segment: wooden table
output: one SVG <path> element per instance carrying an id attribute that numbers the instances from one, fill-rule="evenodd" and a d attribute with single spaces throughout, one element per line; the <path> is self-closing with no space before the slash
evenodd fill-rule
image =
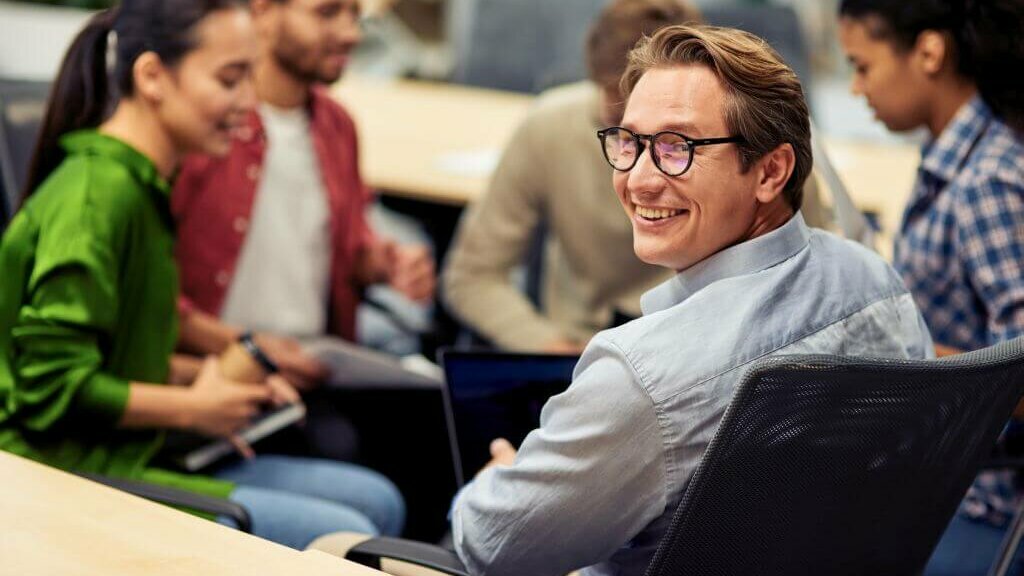
<path id="1" fill-rule="evenodd" d="M 230 576 L 285 575 L 318 576 L 374 576 L 382 573 L 318 552 L 300 552 L 164 506 L 150 502 L 0 451 L 0 574 L 14 576 L 194 576 L 207 575 Z"/>
<path id="2" fill-rule="evenodd" d="M 913 145 L 897 144 L 878 144 L 826 138 L 825 145 L 829 157 L 846 186 L 853 201 L 864 211 L 877 213 L 884 234 L 891 236 L 898 230 L 904 207 L 912 191 L 920 156 L 919 149 Z"/>
<path id="3" fill-rule="evenodd" d="M 360 135 L 363 175 L 369 184 L 383 193 L 429 202 L 459 206 L 474 200 L 484 193 L 497 156 L 527 113 L 534 97 L 528 95 L 432 82 L 403 80 L 382 82 L 351 76 L 340 82 L 332 92 L 347 107 L 357 122 Z M 903 205 L 911 190 L 919 155 L 915 147 L 907 145 L 883 145 L 826 138 L 826 147 L 832 161 L 858 207 L 878 214 L 884 236 L 891 237 L 898 227 Z"/>
<path id="4" fill-rule="evenodd" d="M 362 173 L 368 183 L 382 192 L 428 202 L 461 206 L 483 194 L 498 155 L 528 111 L 533 97 L 520 94 L 437 83 L 410 81 L 377 81 L 346 77 L 333 92 L 353 115 L 359 129 Z"/>

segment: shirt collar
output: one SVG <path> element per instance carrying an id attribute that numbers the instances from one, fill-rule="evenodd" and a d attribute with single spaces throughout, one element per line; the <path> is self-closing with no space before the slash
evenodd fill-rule
<path id="1" fill-rule="evenodd" d="M 647 315 L 667 309 L 685 300 L 698 291 L 715 282 L 728 278 L 755 273 L 774 266 L 792 257 L 808 244 L 810 233 L 801 213 L 797 212 L 786 224 L 766 234 L 720 251 L 680 272 L 674 277 L 644 294 L 641 299 L 642 312 Z"/>
<path id="2" fill-rule="evenodd" d="M 156 190 L 165 198 L 169 198 L 171 187 L 167 180 L 162 177 L 151 159 L 120 139 L 101 133 L 94 129 L 87 129 L 71 132 L 61 137 L 60 144 L 68 154 L 82 154 L 99 156 L 111 159 L 125 166 L 139 183 L 149 188 Z"/>
<path id="3" fill-rule="evenodd" d="M 958 110 L 949 124 L 937 138 L 926 144 L 923 150 L 921 168 L 924 172 L 947 184 L 954 179 L 967 159 L 978 138 L 993 118 L 993 113 L 980 96 L 976 95 Z"/>
<path id="4" fill-rule="evenodd" d="M 324 109 L 333 102 L 323 86 L 315 85 L 309 89 L 309 97 L 306 104 L 306 109 L 309 116 L 309 122 L 311 127 L 315 126 L 326 117 L 328 111 Z M 244 142 L 254 141 L 263 143 L 266 139 L 265 127 L 258 110 L 253 110 L 246 119 L 246 125 L 239 133 L 239 138 Z"/>

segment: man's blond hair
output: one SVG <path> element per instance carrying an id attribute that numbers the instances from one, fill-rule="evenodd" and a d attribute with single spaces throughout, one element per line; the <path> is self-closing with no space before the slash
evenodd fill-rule
<path id="1" fill-rule="evenodd" d="M 801 85 L 795 73 L 765 41 L 758 37 L 740 30 L 708 26 L 684 25 L 663 28 L 651 37 L 643 39 L 629 54 L 629 62 L 621 80 L 621 92 L 627 99 L 643 75 L 651 69 L 676 67 L 682 65 L 703 65 L 714 71 L 725 87 L 728 96 L 724 103 L 725 119 L 729 134 L 742 137 L 744 142 L 737 144 L 743 170 L 747 170 L 758 160 L 782 144 L 791 144 L 795 154 L 795 167 L 782 193 L 794 210 L 799 210 L 802 202 L 802 190 L 813 164 L 809 112 Z"/>

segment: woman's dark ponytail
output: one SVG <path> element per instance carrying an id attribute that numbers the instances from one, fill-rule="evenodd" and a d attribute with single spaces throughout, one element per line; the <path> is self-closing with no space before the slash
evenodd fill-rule
<path id="1" fill-rule="evenodd" d="M 27 198 L 60 163 L 65 157 L 58 140 L 66 133 L 79 129 L 98 126 L 108 111 L 111 88 L 107 71 L 107 43 L 117 15 L 117 9 L 113 8 L 96 14 L 74 40 L 65 56 L 51 91 L 47 107 L 30 165 L 22 199 Z"/>
<path id="2" fill-rule="evenodd" d="M 1017 131 L 1024 134 L 1024 39 L 1020 29 L 1024 23 L 1024 2 L 1020 0 L 963 0 L 963 25 L 956 30 L 957 43 L 963 54 L 965 64 L 978 87 L 980 94 L 997 115 Z"/>
<path id="3" fill-rule="evenodd" d="M 119 6 L 97 14 L 76 37 L 66 55 L 53 87 L 29 171 L 23 198 L 27 198 L 50 174 L 65 157 L 58 141 L 65 133 L 80 129 L 98 127 L 114 109 L 118 99 L 134 96 L 133 67 L 139 56 L 147 52 L 154 52 L 165 66 L 174 67 L 195 47 L 197 42 L 196 27 L 208 14 L 222 9 L 246 7 L 246 0 L 122 0 Z M 107 46 L 110 38 L 116 39 L 113 46 Z"/>

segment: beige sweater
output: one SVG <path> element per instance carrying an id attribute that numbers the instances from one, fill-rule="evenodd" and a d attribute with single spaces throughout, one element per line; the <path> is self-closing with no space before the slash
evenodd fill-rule
<path id="1" fill-rule="evenodd" d="M 494 174 L 487 194 L 469 208 L 461 223 L 443 271 L 444 301 L 451 313 L 501 348 L 516 350 L 539 350 L 554 340 L 569 339 L 584 343 L 610 323 L 615 310 L 631 316 L 640 316 L 640 295 L 674 275 L 672 271 L 642 263 L 634 254 L 631 223 L 625 215 L 612 186 L 612 170 L 603 157 L 596 134 L 599 126 L 599 94 L 594 84 L 583 82 L 553 89 L 540 96 L 531 113 L 513 136 Z M 537 310 L 510 278 L 510 273 L 526 260 L 535 229 L 542 221 L 547 230 L 541 297 L 543 312 Z M 808 225 L 823 227 L 826 219 L 811 178 L 805 193 L 803 212 Z"/>
<path id="2" fill-rule="evenodd" d="M 602 156 L 597 138 L 599 97 L 595 86 L 585 82 L 557 88 L 542 95 L 505 150 L 486 195 L 470 207 L 459 228 L 443 274 L 445 302 L 452 313 L 500 347 L 516 350 L 537 350 L 556 339 L 572 339 L 583 343 L 609 324 L 615 308 L 628 315 L 639 316 L 639 295 L 673 275 L 670 271 L 642 263 L 633 252 L 632 230 L 612 187 L 612 170 Z M 537 310 L 510 278 L 511 271 L 525 261 L 535 229 L 543 220 L 547 233 L 541 294 L 543 313 Z"/>

